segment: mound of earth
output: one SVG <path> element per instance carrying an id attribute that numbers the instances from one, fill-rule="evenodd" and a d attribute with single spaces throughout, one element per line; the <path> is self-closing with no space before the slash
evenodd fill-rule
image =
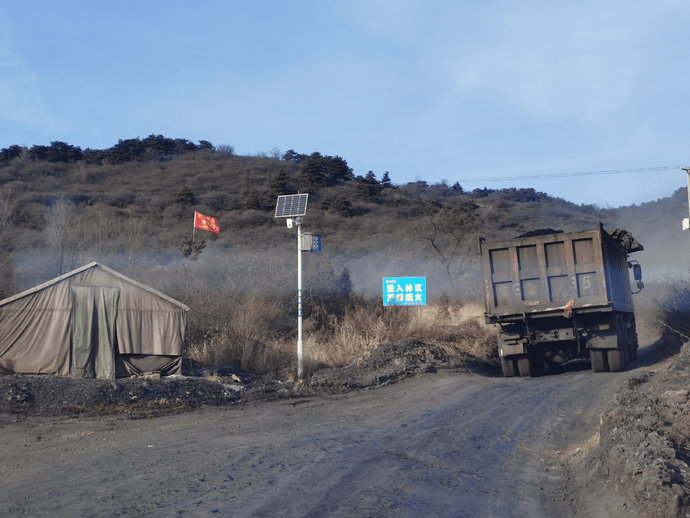
<path id="1" fill-rule="evenodd" d="M 0 413 L 42 416 L 75 416 L 90 417 L 115 414 L 132 418 L 153 417 L 193 410 L 205 405 L 216 406 L 238 402 L 243 396 L 250 398 L 270 391 L 278 382 L 265 382 L 241 372 L 227 372 L 233 369 L 224 369 L 226 377 L 176 376 L 154 379 L 135 377 L 113 380 L 64 378 L 52 376 L 11 375 L 0 377 Z"/>
<path id="2" fill-rule="evenodd" d="M 458 357 L 450 355 L 440 343 L 429 344 L 416 340 L 404 340 L 399 342 L 383 344 L 366 357 L 358 357 L 345 368 L 328 368 L 317 371 L 308 381 L 308 388 L 339 392 L 356 389 L 368 388 L 393 383 L 418 374 L 435 372 L 442 368 L 470 368 L 474 370 L 494 369 L 498 373 L 496 365 L 467 357 Z"/>
<path id="3" fill-rule="evenodd" d="M 615 394 L 607 410 L 602 413 L 598 446 L 587 455 L 584 467 L 590 478 L 587 482 L 593 492 L 613 491 L 623 498 L 623 515 L 634 517 L 686 517 L 690 514 L 690 349 L 686 344 L 672 360 L 661 364 L 661 368 L 643 370 L 629 379 L 625 387 Z"/>

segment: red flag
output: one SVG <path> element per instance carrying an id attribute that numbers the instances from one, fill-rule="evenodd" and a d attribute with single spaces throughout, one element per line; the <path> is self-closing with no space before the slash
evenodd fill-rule
<path id="1" fill-rule="evenodd" d="M 219 234 L 219 226 L 216 218 L 203 215 L 195 211 L 194 216 L 194 227 L 199 229 L 211 231 Z"/>

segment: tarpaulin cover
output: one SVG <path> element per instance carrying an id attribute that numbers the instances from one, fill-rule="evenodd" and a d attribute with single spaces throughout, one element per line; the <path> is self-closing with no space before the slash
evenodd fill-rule
<path id="1" fill-rule="evenodd" d="M 109 377 L 149 371 L 164 371 L 168 374 L 181 372 L 181 359 L 188 306 L 95 262 L 81 268 L 0 302 L 0 373 L 13 373 L 70 375 L 84 377 Z M 111 361 L 108 350 L 113 350 L 114 356 Z"/>
<path id="2" fill-rule="evenodd" d="M 629 231 L 620 228 L 616 228 L 616 229 L 610 232 L 611 237 L 620 243 L 626 250 L 629 253 L 640 251 L 644 250 L 643 246 L 635 239 Z"/>
<path id="3" fill-rule="evenodd" d="M 120 292 L 118 288 L 82 286 L 71 286 L 72 300 L 72 348 L 70 373 L 72 377 L 89 378 L 115 378 L 115 320 Z"/>

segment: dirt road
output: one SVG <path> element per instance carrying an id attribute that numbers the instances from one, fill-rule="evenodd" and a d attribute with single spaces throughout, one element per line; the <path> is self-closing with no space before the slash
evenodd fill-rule
<path id="1" fill-rule="evenodd" d="M 500 378 L 448 371 L 423 375 L 381 388 L 334 396 L 242 405 L 228 409 L 211 409 L 149 420 L 36 418 L 1 415 L 0 514 L 8 516 L 354 516 L 570 517 L 603 510 L 582 510 L 565 460 L 582 452 L 598 424 L 605 398 L 632 374 L 593 374 L 585 361 L 563 374 L 538 378 Z M 601 501 L 610 516 L 616 516 L 616 501 Z"/>

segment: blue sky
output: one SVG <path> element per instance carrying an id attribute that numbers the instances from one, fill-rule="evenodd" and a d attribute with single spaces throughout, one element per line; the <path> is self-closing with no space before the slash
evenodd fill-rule
<path id="1" fill-rule="evenodd" d="M 232 145 L 240 155 L 275 149 L 343 156 L 358 175 L 373 171 L 379 179 L 387 170 L 394 183 L 460 181 L 465 189 L 529 187 L 578 203 L 617 206 L 656 200 L 686 185 L 686 174 L 679 169 L 579 176 L 558 175 L 690 165 L 690 3 L 684 0 L 555 2 L 551 1 L 330 0 L 282 1 L 131 1 L 25 0 L 0 6 L 0 148 L 15 144 L 31 146 L 58 140 L 85 148 L 105 149 L 123 139 L 155 135 Z M 537 178 L 497 181 L 491 179 L 520 176 Z"/>

